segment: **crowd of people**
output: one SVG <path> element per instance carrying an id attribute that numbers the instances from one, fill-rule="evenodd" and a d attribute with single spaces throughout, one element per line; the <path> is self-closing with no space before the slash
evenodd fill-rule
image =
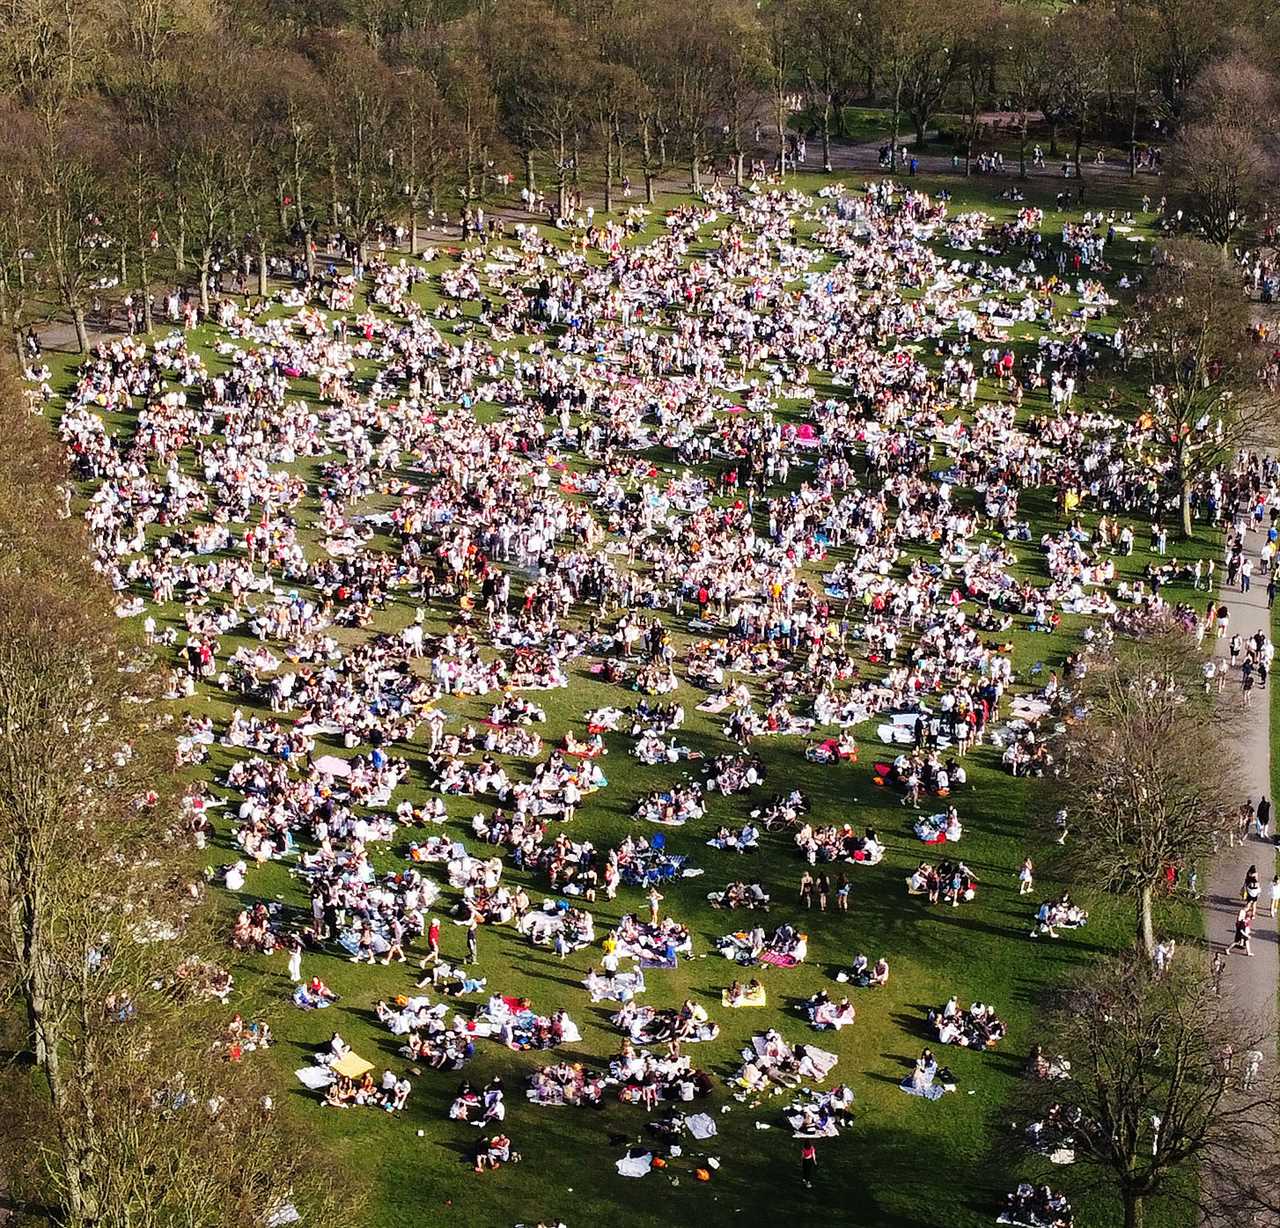
<path id="1" fill-rule="evenodd" d="M 224 830 L 236 858 L 214 874 L 243 899 L 228 937 L 241 952 L 288 953 L 294 1005 L 319 1010 L 339 1000 L 300 960 L 336 948 L 357 964 L 421 962 L 423 993 L 376 1003 L 411 1069 L 462 1070 L 481 1041 L 550 1054 L 582 1038 L 565 1008 L 541 1012 L 479 971 L 481 935 L 506 925 L 561 959 L 590 949 L 589 1000 L 610 1002 L 620 1048 L 600 1069 L 558 1059 L 532 1073 L 526 1095 L 536 1105 L 689 1102 L 715 1084 L 682 1050 L 721 1033 L 696 997 L 665 1007 L 638 1000 L 667 972 L 704 953 L 666 895 L 703 870 L 640 824 L 609 845 L 581 817 L 599 803 L 665 830 L 717 817 L 698 838 L 722 861 L 776 840 L 803 860 L 798 898 L 753 874 L 717 871 L 713 908 L 796 914 L 718 940 L 728 959 L 778 975 L 810 954 L 798 913 L 857 913 L 857 878 L 913 836 L 950 854 L 915 866 L 907 892 L 953 908 L 976 899 L 979 877 L 952 851 L 983 819 L 966 761 L 980 749 L 1015 777 L 1052 775 L 1055 739 L 1085 654 L 1063 669 L 1015 669 L 1009 631 L 1062 638 L 1064 627 L 1188 616 L 1161 595 L 1179 576 L 1154 564 L 1136 581 L 1124 568 L 1137 525 L 1160 517 L 1159 474 L 1141 451 L 1143 426 L 1080 398 L 1086 379 L 1138 342 L 1093 327 L 1113 303 L 1121 217 L 1100 210 L 1049 239 L 1037 208 L 1000 222 L 888 181 L 817 192 L 712 189 L 667 213 L 647 238 L 609 219 L 586 220 L 562 243 L 532 225 L 415 260 L 370 260 L 361 285 L 337 268 L 281 292 L 267 310 L 221 301 L 209 359 L 192 330 L 101 342 L 64 398 L 34 369 L 35 400 L 54 402 L 100 567 L 153 646 L 171 654 L 170 697 L 217 693 L 235 712 L 190 719 L 177 752 L 187 767 L 225 750 L 194 799 L 202 834 Z M 906 807 L 891 833 L 794 789 L 761 802 L 778 745 L 839 782 L 851 773 Z M 740 1100 L 826 1081 L 838 1057 L 764 1027 L 727 1083 Z M 515 1162 L 500 1085 L 461 1084 L 448 1117 L 477 1128 L 476 1172 Z M 314 1079 L 326 1105 L 405 1109 L 408 1075 L 324 1075 L 347 1055 L 337 1034 Z M 928 1018 L 936 1044 L 990 1050 L 1007 1035 L 991 1006 L 952 997 Z M 843 1086 L 795 1108 L 802 1138 L 837 1134 L 853 1103 Z M 253 894 L 263 865 L 287 861 L 309 906 L 301 917 Z M 628 706 L 585 705 L 559 738 L 543 733 L 582 680 L 628 691 Z M 1005 1223 L 1070 1224 L 1061 1196 L 1032 1189 L 1011 1197 Z M 857 1028 L 854 1004 L 823 989 L 797 1004 L 815 1030 Z M 1224 515 L 1259 470 L 1254 461 L 1195 492 L 1203 513 Z M 885 990 L 890 963 L 843 949 L 836 982 Z M 933 1101 L 956 1080 L 926 1049 L 901 1089 Z M 1065 894 L 1039 907 L 1032 937 L 1084 925 L 1088 915 Z M 1232 647 L 1248 692 L 1266 682 L 1273 650 L 1267 640 Z M 661 784 L 618 802 L 614 752 Z M 622 891 L 644 900 L 598 935 L 591 910 Z M 766 983 L 732 980 L 724 1007 L 768 1007 Z M 1023 493 L 1056 491 L 1061 521 L 1035 525 Z M 449 922 L 465 931 L 466 959 L 450 966 L 441 947 Z M 884 760 L 861 764 L 852 728 L 870 726 Z M 692 710 L 718 721 L 713 749 L 687 730 Z M 1237 924 L 1236 947 L 1247 954 L 1258 883 Z M 1240 552 L 1229 547 L 1224 571 L 1240 583 Z M 378 849 L 409 845 L 396 871 Z M 474 812 L 458 836 L 457 798 Z M 526 877 L 550 893 L 535 904 Z"/>

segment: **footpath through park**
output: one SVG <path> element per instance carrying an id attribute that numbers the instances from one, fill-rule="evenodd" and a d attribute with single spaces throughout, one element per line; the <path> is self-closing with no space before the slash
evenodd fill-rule
<path id="1" fill-rule="evenodd" d="M 1206 933 L 1214 952 L 1230 946 L 1248 867 L 1255 866 L 1262 886 L 1258 914 L 1254 922 L 1252 938 L 1253 958 L 1228 950 L 1222 988 L 1243 1015 L 1267 1022 L 1267 1034 L 1275 1039 L 1277 992 L 1280 982 L 1280 918 L 1267 917 L 1271 881 L 1275 872 L 1276 850 L 1272 842 L 1276 816 L 1270 786 L 1270 688 L 1280 684 L 1270 675 L 1267 688 L 1254 690 L 1252 705 L 1239 725 L 1240 801 L 1247 799 L 1256 806 L 1263 795 L 1273 802 L 1272 825 L 1265 840 L 1251 832 L 1241 844 L 1221 848 L 1211 870 L 1205 902 Z M 1245 643 L 1260 630 L 1270 637 L 1271 613 L 1267 606 L 1266 577 L 1260 572 L 1258 548 L 1266 537 L 1256 530 L 1246 535 L 1246 555 L 1253 560 L 1253 582 L 1249 592 L 1241 592 L 1238 587 L 1223 587 L 1218 601 L 1229 610 L 1229 632 L 1216 642 L 1216 653 L 1227 658 L 1230 638 L 1237 632 Z M 1243 703 L 1239 669 L 1228 673 L 1229 704 Z M 1224 659 L 1219 668 L 1229 669 Z"/>

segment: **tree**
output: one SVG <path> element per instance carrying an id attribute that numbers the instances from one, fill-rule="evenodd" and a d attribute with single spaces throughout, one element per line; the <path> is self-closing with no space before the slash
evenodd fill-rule
<path id="1" fill-rule="evenodd" d="M 891 116 L 890 151 L 890 169 L 897 170 L 902 116 L 907 110 L 912 97 L 911 87 L 921 71 L 923 62 L 939 51 L 932 45 L 940 38 L 938 24 L 943 18 L 935 6 L 924 0 L 870 0 L 856 15 L 855 21 L 862 58 L 874 52 L 875 62 L 870 69 L 884 84 Z M 924 100 L 922 96 L 920 113 L 924 113 Z"/>
<path id="2" fill-rule="evenodd" d="M 965 175 L 970 176 L 983 107 L 988 103 L 989 86 L 1001 61 L 999 44 L 991 38 L 990 31 L 998 26 L 999 12 L 993 0 L 989 4 L 984 1 L 974 4 L 959 22 L 955 37 L 957 44 L 956 63 L 965 102 Z"/>
<path id="3" fill-rule="evenodd" d="M 910 38 L 902 97 L 914 127 L 917 149 L 924 147 L 928 124 L 940 109 L 951 88 L 959 63 L 966 22 L 962 16 L 958 21 L 954 10 L 928 5 L 915 19 L 907 32 Z"/>
<path id="4" fill-rule="evenodd" d="M 102 150 L 96 143 L 98 128 L 69 121 L 44 134 L 41 146 L 42 170 L 40 224 L 40 243 L 49 260 L 50 276 L 59 303 L 71 317 L 79 352 L 84 353 L 89 347 L 86 318 L 93 286 L 111 272 L 109 239 L 102 224 L 109 196 L 101 162 Z"/>
<path id="5" fill-rule="evenodd" d="M 201 987 L 213 917 L 201 904 L 174 799 L 171 732 L 163 722 L 156 674 L 118 640 L 111 589 L 92 563 L 83 520 L 58 513 L 57 487 L 67 480 L 60 451 L 6 368 L 0 374 L 0 422 L 9 444 L 0 460 L 0 927 L 0 991 L 21 1010 L 23 1044 L 43 1084 L 43 1098 L 28 1102 L 24 1080 L 14 1080 L 4 1127 L 18 1162 L 6 1177 L 8 1191 L 30 1199 L 67 1228 L 119 1228 L 144 1223 L 170 1228 L 236 1228 L 270 1221 L 284 1198 L 322 1219 L 340 1208 L 339 1185 L 289 1140 L 253 1085 L 211 1053 L 223 1010 Z"/>
<path id="6" fill-rule="evenodd" d="M 1128 157 L 1130 178 L 1137 177 L 1138 122 L 1144 107 L 1150 78 L 1150 70 L 1154 44 L 1152 14 L 1143 4 L 1120 1 L 1107 23 L 1108 38 L 1112 51 L 1108 61 L 1112 76 L 1113 93 L 1124 99 L 1125 122 L 1128 135 Z"/>
<path id="7" fill-rule="evenodd" d="M 602 59 L 596 66 L 590 88 L 596 129 L 596 145 L 603 157 L 604 211 L 609 214 L 614 208 L 614 184 L 623 172 L 624 133 L 629 130 L 634 120 L 643 110 L 645 89 L 634 69 L 624 64 L 609 62 Z"/>
<path id="8" fill-rule="evenodd" d="M 450 49 L 443 84 L 444 96 L 457 125 L 458 139 L 456 146 L 456 175 L 462 200 L 469 202 L 479 199 L 483 194 L 486 171 L 492 150 L 498 138 L 498 101 L 490 75 L 484 70 L 477 48 L 478 28 L 472 23 L 467 23 Z"/>
<path id="9" fill-rule="evenodd" d="M 720 78 L 721 113 L 728 146 L 733 157 L 735 185 L 743 186 L 747 126 L 756 116 L 760 89 L 767 81 L 778 128 L 780 169 L 785 169 L 786 97 L 789 82 L 791 31 L 786 24 L 791 10 L 785 0 L 775 0 L 766 13 L 767 24 L 763 27 L 752 13 L 731 6 L 721 10 L 722 29 L 719 40 L 723 49 Z"/>
<path id="10" fill-rule="evenodd" d="M 569 188 L 576 175 L 580 141 L 591 103 L 593 75 L 600 69 L 592 47 L 583 36 L 582 31 L 543 0 L 507 0 L 493 9 L 486 25 L 486 42 L 491 49 L 495 84 L 504 131 L 524 155 L 527 187 L 533 188 L 535 154 L 540 153 L 552 162 L 557 188 L 557 216 L 564 217 L 569 211 Z"/>
<path id="11" fill-rule="evenodd" d="M 418 222 L 424 209 L 433 214 L 438 206 L 441 192 L 451 167 L 456 163 L 456 127 L 435 82 L 421 68 L 409 68 L 398 74 L 400 106 L 400 121 L 396 148 L 398 166 L 397 181 L 401 186 L 406 205 L 411 255 L 417 256 L 421 250 Z"/>
<path id="12" fill-rule="evenodd" d="M 14 107 L 0 117 L 0 156 L 6 171 L 0 179 L 0 323 L 12 339 L 17 360 L 23 362 L 23 333 L 45 269 L 39 242 L 41 213 L 41 187 L 38 161 L 34 155 L 32 142 L 37 133 L 33 119 L 28 112 Z"/>
<path id="13" fill-rule="evenodd" d="M 1186 119 L 1174 147 L 1174 166 L 1184 190 L 1188 212 L 1207 240 L 1225 247 L 1258 213 L 1280 167 L 1280 147 L 1274 116 L 1280 93 L 1276 78 L 1239 51 L 1210 64 L 1194 87 L 1187 106 Z"/>
<path id="14" fill-rule="evenodd" d="M 1149 956 L 1154 949 L 1154 896 L 1162 889 L 1171 868 L 1183 869 L 1209 860 L 1218 834 L 1229 830 L 1238 802 L 1233 793 L 1233 752 L 1212 698 L 1206 695 L 1200 678 L 1199 660 L 1188 637 L 1172 632 L 1120 643 L 1110 658 L 1088 671 L 1080 697 L 1086 715 L 1069 726 L 1065 736 L 1062 773 L 1053 797 L 1066 810 L 1071 834 L 1066 847 L 1068 865 L 1080 880 L 1134 900 L 1136 943 Z"/>
<path id="15" fill-rule="evenodd" d="M 720 40 L 722 29 L 711 6 L 688 6 L 669 0 L 664 12 L 663 34 L 668 41 L 665 53 L 665 86 L 675 129 L 682 141 L 689 161 L 691 189 L 697 193 L 701 188 L 701 168 L 708 130 L 716 118 L 718 106 L 723 101 L 721 92 L 724 48 Z"/>
<path id="16" fill-rule="evenodd" d="M 1062 12 L 1055 20 L 1054 30 L 1058 45 L 1060 70 L 1056 86 L 1063 114 L 1070 119 L 1075 132 L 1072 156 L 1075 176 L 1083 188 L 1082 147 L 1085 133 L 1107 82 L 1113 51 L 1107 39 L 1105 15 L 1093 9 L 1074 9 Z"/>
<path id="17" fill-rule="evenodd" d="M 837 126 L 846 100 L 851 93 L 857 59 L 855 48 L 856 24 L 850 20 L 849 7 L 845 0 L 801 0 L 796 16 L 796 53 L 809 95 L 819 114 L 824 172 L 831 173 L 831 140 L 833 125 Z"/>
<path id="18" fill-rule="evenodd" d="M 1052 76 L 1052 52 L 1045 19 L 1021 4 L 1006 4 L 1002 17 L 1005 45 L 1002 61 L 1004 70 L 1003 77 L 1013 105 L 1019 116 L 1019 176 L 1027 178 L 1027 151 L 1029 114 L 1036 109 L 1044 93 L 1044 82 Z"/>
<path id="19" fill-rule="evenodd" d="M 324 127 L 329 164 L 329 187 L 334 224 L 343 226 L 353 244 L 359 265 L 364 266 L 369 243 L 390 213 L 395 141 L 395 88 L 393 75 L 369 48 L 345 32 L 333 32 L 317 38 L 311 53 L 318 65 L 329 106 Z"/>
<path id="20" fill-rule="evenodd" d="M 636 98 L 635 120 L 639 145 L 641 171 L 644 178 L 646 203 L 652 205 L 655 199 L 655 177 L 666 163 L 666 143 L 671 105 L 667 91 L 668 81 L 666 54 L 668 43 L 646 5 L 633 4 L 626 8 L 619 21 L 622 33 L 620 52 L 622 60 L 635 72 L 639 86 Z"/>
<path id="21" fill-rule="evenodd" d="M 124 126 L 116 135 L 116 155 L 122 174 L 115 180 L 116 192 L 115 207 L 121 222 L 121 241 L 128 256 L 128 266 L 134 272 L 134 284 L 141 302 L 143 331 L 149 333 L 153 327 L 151 292 L 153 260 L 163 213 L 164 183 L 162 172 L 162 153 L 158 150 L 151 129 L 136 122 Z"/>
<path id="22" fill-rule="evenodd" d="M 1280 402 L 1258 376 L 1258 363 L 1245 344 L 1251 317 L 1237 274 L 1223 252 L 1199 240 L 1183 238 L 1168 242 L 1137 301 L 1129 324 L 1149 380 L 1149 399 L 1137 407 L 1149 432 L 1148 444 L 1165 479 L 1174 486 L 1179 503 L 1181 532 L 1184 538 L 1192 536 L 1192 497 L 1198 485 L 1240 448 L 1273 438 L 1280 416 Z"/>
<path id="23" fill-rule="evenodd" d="M 1219 46 L 1224 35 L 1230 28 L 1238 7 L 1229 0 L 1151 0 L 1152 42 L 1149 72 L 1162 110 L 1166 118 L 1176 124 L 1181 117 L 1186 104 L 1188 93 Z"/>
<path id="24" fill-rule="evenodd" d="M 1179 952 L 1162 974 L 1142 954 L 1131 952 L 1096 963 L 1058 997 L 1044 1024 L 1055 1078 L 1029 1078 L 1021 1099 L 1017 1140 L 1037 1156 L 1064 1149 L 1112 1189 L 1123 1207 L 1124 1228 L 1141 1228 L 1150 1200 L 1163 1196 L 1215 1206 L 1213 1222 L 1227 1222 L 1212 1199 L 1212 1187 L 1221 1173 L 1257 1167 L 1257 1157 L 1268 1148 L 1273 1131 L 1274 1080 L 1246 1075 L 1245 1054 L 1255 1048 L 1270 1051 L 1266 1025 L 1236 1018 L 1194 955 Z"/>

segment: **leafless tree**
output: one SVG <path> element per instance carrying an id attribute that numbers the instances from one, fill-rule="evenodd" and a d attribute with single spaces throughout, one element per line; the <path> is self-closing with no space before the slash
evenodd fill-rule
<path id="1" fill-rule="evenodd" d="M 1183 238 L 1168 243 L 1137 300 L 1130 327 L 1149 380 L 1149 394 L 1137 408 L 1149 432 L 1149 445 L 1164 464 L 1180 500 L 1181 533 L 1190 538 L 1192 531 L 1192 494 L 1198 483 L 1241 447 L 1272 439 L 1280 417 L 1280 402 L 1258 377 L 1258 362 L 1246 342 L 1251 317 L 1238 276 L 1225 255 L 1217 248 L 1195 239 Z"/>
<path id="2" fill-rule="evenodd" d="M 1086 715 L 1070 724 L 1063 740 L 1062 769 L 1053 794 L 1054 804 L 1066 808 L 1070 833 L 1066 848 L 1068 863 L 1078 879 L 1134 900 L 1136 945 L 1149 956 L 1154 949 L 1154 904 L 1171 868 L 1184 870 L 1209 860 L 1218 834 L 1227 831 L 1234 817 L 1233 752 L 1224 721 L 1200 682 L 1199 663 L 1191 638 L 1174 631 L 1134 641 L 1121 641 L 1108 659 L 1090 669 L 1078 696 Z"/>
<path id="3" fill-rule="evenodd" d="M 1257 1164 L 1259 1148 L 1269 1151 L 1275 1120 L 1275 1079 L 1253 1068 L 1252 1051 L 1274 1053 L 1265 1023 L 1237 1018 L 1226 997 L 1220 996 L 1198 953 L 1180 951 L 1161 972 L 1142 953 L 1131 952 L 1097 962 L 1060 995 L 1042 1023 L 1044 1064 L 1029 1073 L 1015 1121 L 1017 1142 L 1037 1158 L 1063 1150 L 1113 1192 L 1123 1211 L 1124 1228 L 1141 1228 L 1152 1200 L 1173 1199 L 1208 1213 L 1212 1223 L 1246 1222 L 1252 1208 L 1242 1201 L 1223 1206 L 1221 1177 Z"/>

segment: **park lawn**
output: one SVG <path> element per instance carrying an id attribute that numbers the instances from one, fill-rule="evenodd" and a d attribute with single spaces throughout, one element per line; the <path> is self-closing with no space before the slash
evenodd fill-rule
<path id="1" fill-rule="evenodd" d="M 954 796 L 966 828 L 959 854 L 982 880 L 976 901 L 956 909 L 932 908 L 905 895 L 904 878 L 919 860 L 940 855 L 920 845 L 910 828 L 915 815 L 871 781 L 873 760 L 893 755 L 876 741 L 872 722 L 859 732 L 861 762 L 830 769 L 809 763 L 799 738 L 755 739 L 769 779 L 749 795 L 710 797 L 705 821 L 665 832 L 669 846 L 706 872 L 667 888 L 664 910 L 692 928 L 695 956 L 672 971 L 649 973 L 645 1003 L 671 1007 L 692 996 L 722 1027 L 718 1039 L 689 1051 L 719 1079 L 710 1107 L 720 1134 L 641 1182 L 619 1178 L 612 1165 L 625 1143 L 643 1139 L 644 1111 L 614 1103 L 601 1110 L 532 1107 L 522 1096 L 528 1071 L 555 1058 L 601 1066 L 619 1045 L 607 1005 L 591 1006 L 579 983 L 599 952 L 590 948 L 561 962 L 504 927 L 479 934 L 480 969 L 492 990 L 529 997 L 540 1014 L 564 1006 L 583 1032 L 572 1052 L 513 1054 L 483 1040 L 464 1074 L 423 1074 L 402 1116 L 323 1109 L 292 1077 L 336 1029 L 379 1068 L 405 1069 L 398 1044 L 372 1012 L 377 999 L 413 992 L 414 967 L 357 967 L 333 954 L 304 956 L 304 975 L 319 974 L 344 997 L 334 1010 L 302 1014 L 288 1005 L 283 956 L 239 960 L 235 1009 L 269 1019 L 279 1041 L 274 1050 L 250 1057 L 276 1071 L 283 1109 L 350 1161 L 371 1183 L 363 1223 L 373 1228 L 416 1222 L 489 1227 L 559 1217 L 574 1227 L 612 1220 L 622 1228 L 665 1221 L 727 1224 L 743 1215 L 780 1218 L 799 1210 L 834 1224 L 919 1228 L 987 1224 L 1021 1173 L 1004 1130 L 1007 1105 L 1033 1042 L 1053 1043 L 1036 1028 L 1045 995 L 1088 958 L 1131 941 L 1131 906 L 1085 889 L 1075 892 L 1091 911 L 1087 928 L 1055 941 L 1027 937 L 1036 902 L 1060 889 L 1043 788 L 1005 773 L 992 746 L 969 755 L 970 784 Z M 841 1138 L 820 1145 L 820 1178 L 810 1193 L 798 1183 L 798 1146 L 781 1120 L 782 1097 L 759 1104 L 734 1101 L 723 1085 L 753 1034 L 769 1026 L 840 1055 L 833 1079 L 848 1082 L 857 1094 L 858 1123 Z M 889 849 L 877 868 L 847 867 L 853 895 L 849 914 L 803 914 L 794 893 L 804 865 L 788 835 L 765 835 L 761 851 L 741 857 L 708 849 L 704 842 L 721 822 L 739 826 L 752 808 L 795 786 L 808 794 L 814 824 L 845 821 L 877 827 Z M 738 970 L 714 953 L 714 938 L 760 918 L 710 909 L 705 894 L 739 878 L 764 882 L 774 897 L 765 925 L 800 921 L 810 934 L 810 959 L 797 969 L 760 968 L 771 1005 L 764 1011 L 722 1009 L 718 995 Z M 930 1038 L 924 1012 L 954 994 L 993 1003 L 1010 1027 L 1009 1039 L 993 1054 L 946 1050 L 961 1090 L 933 1104 L 903 1095 L 896 1086 Z M 610 734 L 606 790 L 585 800 L 570 833 L 601 848 L 656 830 L 629 817 L 637 797 L 700 765 L 648 768 L 629 755 L 630 739 Z M 507 1128 L 525 1163 L 478 1177 L 463 1160 L 477 1132 L 445 1116 L 461 1077 L 478 1084 L 496 1074 L 507 1086 Z M 813 1033 L 794 1008 L 815 991 L 844 992 L 831 978 L 859 952 L 889 958 L 893 978 L 885 991 L 850 991 L 858 1022 L 840 1033 Z M 570 689 L 534 695 L 549 717 L 536 731 L 553 745 L 593 706 L 634 702 L 573 663 Z M 1081 619 L 1065 618 L 1057 635 L 1010 632 L 1020 686 L 1035 687 L 1076 645 Z M 264 898 L 302 920 L 307 898 L 287 864 L 255 868 L 241 900 L 217 896 L 226 912 Z M 1084 1172 L 1054 1169 L 1051 1179 L 1071 1191 L 1082 1227 L 1111 1223 L 1114 1209 Z M 710 755 L 726 748 L 719 721 L 693 710 L 704 693 L 683 683 L 677 695 L 688 715 L 679 740 Z M 955 211 L 974 206 L 1007 217 L 1022 206 L 992 199 L 994 182 L 919 179 L 912 187 L 951 190 Z M 643 902 L 640 890 L 622 887 L 616 901 L 591 905 L 598 936 Z M 1197 909 L 1179 897 L 1162 908 L 1162 928 L 1192 939 L 1201 932 Z M 470 816 L 493 809 L 489 802 L 449 797 L 447 831 L 471 845 Z M 1056 524 L 1050 492 L 1029 492 L 1021 502 L 1036 538 Z M 423 745 L 394 747 L 415 769 L 395 798 L 426 799 Z M 376 630 L 401 628 L 414 618 L 417 603 L 399 595 L 377 616 Z M 217 747 L 191 778 L 219 782 L 240 753 Z M 203 691 L 189 708 L 224 718 L 247 702 Z M 403 869 L 412 829 L 373 855 L 380 870 Z M 492 697 L 447 701 L 451 716 L 477 722 L 490 707 Z M 1015 870 L 1028 853 L 1038 861 L 1036 892 L 1019 899 Z M 1035 541 L 1015 548 L 1025 574 L 1045 580 L 1043 557 Z M 1133 578 L 1147 561 L 1145 526 L 1137 525 L 1139 549 L 1117 566 Z M 224 824 L 206 861 L 217 866 L 236 857 Z M 709 1153 L 722 1161 L 711 1183 L 696 1182 L 691 1171 Z M 544 883 L 506 869 L 505 882 L 524 882 L 536 902 L 545 898 Z M 451 610 L 430 609 L 427 630 L 440 633 L 456 616 Z M 683 621 L 663 614 L 680 650 L 693 639 Z M 204 330 L 192 337 L 212 371 L 220 363 Z M 464 935 L 446 924 L 445 956 L 461 956 Z M 230 634 L 222 638 L 222 656 L 256 640 Z M 1180 1213 L 1155 1208 L 1151 1223 L 1182 1224 Z M 65 388 L 73 360 L 57 358 L 55 378 Z M 180 607 L 170 606 L 158 619 L 182 630 Z M 459 894 L 445 886 L 438 913 L 443 919 Z M 505 759 L 510 775 L 528 775 L 532 763 Z M 1051 202 L 1052 191 L 1027 188 L 1028 203 Z M 306 459 L 293 468 L 314 482 L 318 463 Z M 1022 414 L 1047 410 L 1045 398 L 1028 398 Z M 811 191 L 829 180 L 810 175 L 800 185 Z M 661 228 L 657 211 L 639 242 Z M 342 749 L 319 737 L 316 753 Z M 823 571 L 847 554 L 834 549 Z M 1017 345 L 1035 344 L 1029 329 Z"/>

